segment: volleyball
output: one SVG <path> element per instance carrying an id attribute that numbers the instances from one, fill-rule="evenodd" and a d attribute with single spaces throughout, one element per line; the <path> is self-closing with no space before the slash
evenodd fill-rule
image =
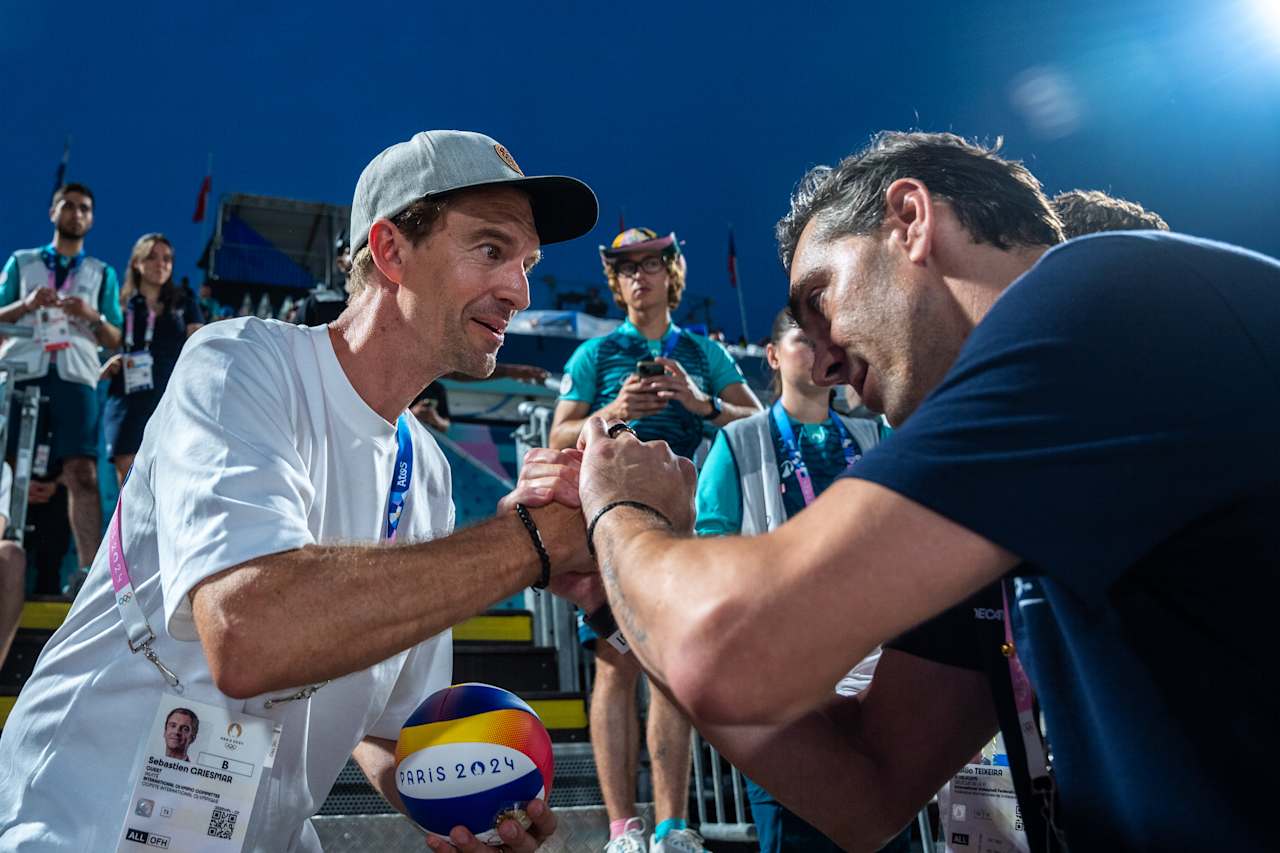
<path id="1" fill-rule="evenodd" d="M 529 827 L 524 808 L 530 800 L 550 796 L 554 766 L 551 738 L 536 713 L 520 697 L 500 688 L 480 683 L 464 683 L 445 688 L 429 696 L 402 726 L 396 749 L 396 786 L 409 815 L 428 832 L 447 837 L 452 827 L 464 826 L 482 842 L 494 846 L 501 845 L 496 826 L 508 816 Z"/>

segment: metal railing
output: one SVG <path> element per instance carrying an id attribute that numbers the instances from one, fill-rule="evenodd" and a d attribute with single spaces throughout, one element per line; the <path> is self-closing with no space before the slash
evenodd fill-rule
<path id="1" fill-rule="evenodd" d="M 527 588 L 525 592 L 525 607 L 533 613 L 535 641 L 537 645 L 551 646 L 556 649 L 560 689 L 569 693 L 589 690 L 589 678 L 582 649 L 578 641 L 575 611 L 564 599 Z M 512 433 L 516 448 L 517 469 L 522 467 L 525 454 L 530 449 L 548 446 L 553 412 L 552 407 L 532 402 L 521 402 L 518 411 L 527 421 Z"/>
<path id="2" fill-rule="evenodd" d="M 713 746 L 703 740 L 695 729 L 690 734 L 694 785 L 699 831 L 707 840 L 729 842 L 753 842 L 757 840 L 756 826 L 749 819 L 743 776 L 738 769 L 724 760 Z M 709 788 L 714 811 L 710 815 L 707 810 Z M 726 808 L 726 789 L 731 799 L 730 808 Z M 727 779 L 724 769 L 728 767 Z"/>
<path id="3" fill-rule="evenodd" d="M 20 393 L 19 435 L 15 456 L 10 506 L 5 510 L 9 520 L 8 536 L 22 546 L 25 539 L 30 486 L 35 459 L 36 437 L 40 407 L 44 400 L 38 387 L 31 385 Z M 0 361 L 0 453 L 7 454 L 9 430 L 12 426 L 10 417 L 16 382 L 24 377 L 25 364 L 21 362 Z M 33 337 L 33 327 L 13 324 L 0 324 L 0 337 Z"/>

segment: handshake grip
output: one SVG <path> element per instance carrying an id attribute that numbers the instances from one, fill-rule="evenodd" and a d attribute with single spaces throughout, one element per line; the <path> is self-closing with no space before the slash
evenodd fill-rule
<path id="1" fill-rule="evenodd" d="M 586 624 L 597 634 L 602 637 L 621 654 L 629 654 L 631 650 L 612 613 L 610 606 L 607 602 L 600 607 L 584 617 Z"/>

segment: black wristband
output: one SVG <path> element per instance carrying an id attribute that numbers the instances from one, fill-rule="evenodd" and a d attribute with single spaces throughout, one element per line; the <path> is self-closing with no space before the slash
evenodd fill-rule
<path id="1" fill-rule="evenodd" d="M 618 625 L 612 613 L 610 605 L 606 602 L 593 612 L 584 616 L 585 623 L 600 637 L 607 638 L 618 631 Z"/>
<path id="2" fill-rule="evenodd" d="M 587 546 L 589 554 L 595 559 L 596 553 L 593 540 L 594 532 L 599 521 L 608 512 L 619 507 L 629 507 L 639 509 L 647 512 L 661 520 L 670 528 L 674 529 L 673 525 L 665 515 L 656 509 L 642 502 L 630 500 L 619 500 L 607 504 L 598 511 L 589 523 L 587 530 Z"/>
<path id="3" fill-rule="evenodd" d="M 528 532 L 541 563 L 541 574 L 539 580 L 531 585 L 535 589 L 544 589 L 548 586 L 550 578 L 550 557 L 545 547 L 540 533 L 527 509 L 523 504 L 517 503 L 515 507 L 516 512 Z"/>

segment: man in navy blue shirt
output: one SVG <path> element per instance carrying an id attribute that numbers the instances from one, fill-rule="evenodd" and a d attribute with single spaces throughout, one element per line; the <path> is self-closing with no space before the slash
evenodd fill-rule
<path id="1" fill-rule="evenodd" d="M 1122 232 L 1061 242 L 1061 224 L 1027 169 L 949 134 L 884 134 L 834 169 L 819 167 L 804 179 L 778 232 L 795 314 L 816 344 L 815 378 L 852 385 L 898 429 L 844 478 L 780 529 L 755 538 L 688 539 L 692 471 L 664 449 L 595 420 L 586 427 L 580 494 L 613 611 L 642 663 L 736 764 L 847 849 L 872 849 L 899 828 L 996 730 L 1004 728 L 1033 850 L 1261 849 L 1269 843 L 1268 776 L 1280 754 L 1271 730 L 1280 713 L 1267 683 L 1276 645 L 1267 623 L 1278 590 L 1280 481 L 1275 425 L 1280 419 L 1280 262 L 1239 249 L 1161 232 Z M 889 642 L 871 687 L 854 700 L 830 699 L 829 684 L 879 642 Z M 668 598 L 676 589 L 686 605 L 673 615 Z"/>

